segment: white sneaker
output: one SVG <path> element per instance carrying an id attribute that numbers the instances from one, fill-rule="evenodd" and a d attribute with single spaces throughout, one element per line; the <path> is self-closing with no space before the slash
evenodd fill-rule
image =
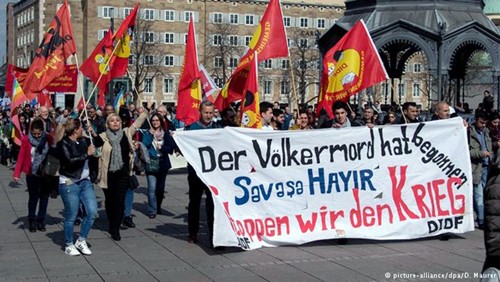
<path id="1" fill-rule="evenodd" d="M 76 249 L 78 249 L 82 254 L 87 255 L 91 255 L 92 253 L 88 247 L 88 246 L 85 240 L 82 241 L 78 240 L 77 240 L 75 244 Z"/>
<path id="2" fill-rule="evenodd" d="M 70 256 L 76 256 L 80 255 L 80 253 L 77 249 L 73 243 L 72 245 L 66 246 L 65 250 L 65 254 L 69 255 Z"/>

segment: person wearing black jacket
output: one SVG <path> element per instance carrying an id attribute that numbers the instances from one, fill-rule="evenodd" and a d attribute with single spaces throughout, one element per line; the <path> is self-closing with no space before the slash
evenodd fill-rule
<path id="1" fill-rule="evenodd" d="M 350 109 L 347 103 L 340 101 L 336 101 L 332 107 L 332 111 L 334 114 L 334 119 L 322 123 L 321 128 L 337 128 L 337 129 L 349 127 L 360 126 L 360 124 L 355 121 L 350 119 L 349 117 L 351 113 Z"/>
<path id="2" fill-rule="evenodd" d="M 492 267 L 497 269 L 497 272 L 500 268 L 500 147 L 497 148 L 493 162 L 490 166 L 489 177 L 484 193 L 484 235 L 486 254 L 486 259 L 483 266 L 483 272 L 487 269 Z"/>
<path id="3" fill-rule="evenodd" d="M 64 228 L 65 242 L 66 246 L 65 251 L 66 255 L 75 256 L 80 255 L 80 252 L 86 255 L 91 255 L 91 252 L 87 245 L 86 240 L 97 214 L 97 202 L 93 186 L 90 178 L 89 157 L 93 155 L 95 151 L 95 146 L 87 139 L 82 137 L 83 129 L 80 120 L 70 118 L 60 130 L 64 130 L 64 137 L 56 144 L 60 162 L 59 192 L 64 205 Z M 82 222 L 79 237 L 74 243 L 73 238 L 74 225 L 80 203 L 81 201 L 85 208 L 86 214 Z M 94 132 L 90 128 L 89 132 Z M 96 144 L 95 145 L 100 146 L 103 144 Z"/>

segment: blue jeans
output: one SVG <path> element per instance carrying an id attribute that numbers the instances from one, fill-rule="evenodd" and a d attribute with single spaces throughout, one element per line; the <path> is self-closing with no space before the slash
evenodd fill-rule
<path id="1" fill-rule="evenodd" d="M 74 242 L 73 238 L 74 224 L 79 208 L 81 202 L 84 206 L 86 214 L 85 215 L 82 222 L 79 236 L 79 240 L 86 240 L 96 217 L 97 217 L 97 202 L 93 186 L 90 180 L 85 179 L 70 185 L 59 184 L 59 192 L 64 205 L 64 232 L 66 245 L 72 245 Z"/>
<path id="2" fill-rule="evenodd" d="M 166 178 L 168 170 L 164 171 L 160 169 L 160 172 L 152 174 L 146 174 L 147 178 L 148 192 L 148 210 L 150 215 L 156 215 L 158 210 L 161 210 L 161 204 L 163 200 L 164 195 Z"/>
<path id="3" fill-rule="evenodd" d="M 125 203 L 124 216 L 126 217 L 130 217 L 131 215 L 133 205 L 134 197 L 134 190 L 133 190 L 129 188 L 126 193 L 125 196 Z"/>
<path id="4" fill-rule="evenodd" d="M 484 192 L 486 185 L 488 173 L 488 168 L 489 167 L 486 166 L 482 167 L 481 178 L 480 183 L 476 185 L 475 183 L 473 186 L 473 199 L 474 209 L 476 213 L 477 219 L 477 223 L 480 225 L 484 224 Z"/>
<path id="5" fill-rule="evenodd" d="M 49 192 L 42 186 L 46 185 L 41 177 L 33 175 L 27 175 L 26 178 L 29 196 L 28 203 L 28 219 L 33 220 L 37 219 L 43 221 L 45 218 L 47 210 L 49 198 Z M 36 213 L 36 208 L 39 201 L 38 216 Z"/>

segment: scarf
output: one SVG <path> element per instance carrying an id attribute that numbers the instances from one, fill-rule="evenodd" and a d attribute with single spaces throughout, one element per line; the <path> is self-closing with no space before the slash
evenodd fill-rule
<path id="1" fill-rule="evenodd" d="M 39 168 L 46 156 L 48 151 L 48 147 L 46 134 L 43 132 L 41 136 L 37 138 L 33 137 L 34 136 L 30 133 L 28 134 L 28 138 L 30 143 L 34 149 L 32 157 L 31 174 L 36 175 Z"/>
<path id="2" fill-rule="evenodd" d="M 154 138 L 153 141 L 153 145 L 156 151 L 157 156 L 160 157 L 162 156 L 161 149 L 161 148 L 163 145 L 164 132 L 160 127 L 160 130 L 156 131 L 152 129 L 150 131 Z"/>
<path id="3" fill-rule="evenodd" d="M 106 129 L 106 134 L 109 140 L 109 142 L 112 148 L 111 152 L 111 156 L 109 164 L 109 171 L 111 172 L 115 172 L 121 169 L 124 165 L 121 148 L 120 142 L 121 142 L 123 135 L 123 130 L 119 130 L 115 132 L 111 131 L 112 130 Z"/>
<path id="4" fill-rule="evenodd" d="M 164 132 L 160 127 L 160 130 L 156 131 L 152 129 L 150 129 L 150 133 L 154 136 L 154 140 L 161 141 L 162 141 L 164 136 Z"/>

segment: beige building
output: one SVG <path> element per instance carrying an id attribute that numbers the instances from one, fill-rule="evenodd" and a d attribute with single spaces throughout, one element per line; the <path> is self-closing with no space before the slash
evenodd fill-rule
<path id="1" fill-rule="evenodd" d="M 196 27 L 199 60 L 220 86 L 228 78 L 254 32 L 268 4 L 268 0 L 140 0 L 140 18 L 136 27 L 139 34 L 133 43 L 129 69 L 132 80 L 137 76 L 140 83 L 138 87 L 140 101 L 150 97 L 162 103 L 176 104 L 177 87 L 183 60 L 189 15 L 193 14 Z M 296 85 L 301 84 L 307 100 L 317 95 L 319 54 L 315 45 L 316 37 L 326 31 L 344 14 L 344 4 L 342 0 L 329 1 L 307 0 L 282 0 L 281 4 L 292 58 L 274 59 L 261 64 L 260 92 L 264 100 L 290 102 L 291 90 L 290 60 L 293 67 L 298 62 L 307 61 L 307 71 L 316 74 L 295 78 Z M 116 28 L 130 12 L 137 1 L 95 0 L 70 1 L 73 30 L 78 52 L 77 61 L 80 65 L 93 50 L 110 26 L 112 19 Z M 35 51 L 43 36 L 44 30 L 51 21 L 62 1 L 48 0 L 22 0 L 14 5 L 13 12 L 13 40 L 14 49 L 8 51 L 9 63 L 23 67 L 29 66 Z M 299 45 L 309 52 L 308 56 L 293 50 Z M 85 92 L 89 93 L 93 86 L 85 81 Z M 120 81 L 130 90 L 131 86 L 125 78 Z M 145 46 L 144 52 L 134 52 L 134 49 Z M 302 39 L 292 40 L 293 35 Z M 297 54 L 303 58 L 295 58 Z"/>

